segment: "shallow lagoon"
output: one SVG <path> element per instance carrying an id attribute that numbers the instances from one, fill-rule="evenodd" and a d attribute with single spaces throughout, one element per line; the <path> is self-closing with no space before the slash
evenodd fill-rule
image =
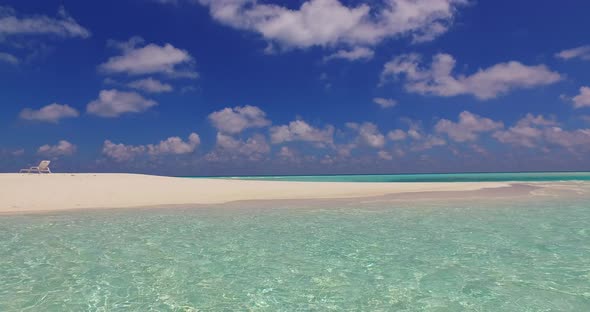
<path id="1" fill-rule="evenodd" d="M 590 311 L 590 197 L 541 197 L 529 200 L 492 199 L 488 200 L 412 201 L 355 201 L 316 205 L 294 203 L 258 206 L 254 203 L 244 204 L 242 208 L 148 209 L 71 212 L 44 215 L 0 216 L 0 311 L 7 311 L 119 310 L 204 311 L 242 310 L 265 311 L 343 311 Z"/>

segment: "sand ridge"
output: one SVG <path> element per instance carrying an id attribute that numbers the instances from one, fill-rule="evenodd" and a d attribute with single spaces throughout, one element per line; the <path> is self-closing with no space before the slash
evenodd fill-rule
<path id="1" fill-rule="evenodd" d="M 90 208 L 124 208 L 163 205 L 204 204 L 216 204 L 247 200 L 312 199 L 345 198 L 356 198 L 415 192 L 470 191 L 491 188 L 509 187 L 509 183 L 490 182 L 416 183 L 378 183 L 255 181 L 232 179 L 198 179 L 132 174 L 107 173 L 103 174 L 84 173 L 64 174 L 43 175 L 31 174 L 0 174 L 0 212 L 19 212 L 45 211 Z"/>

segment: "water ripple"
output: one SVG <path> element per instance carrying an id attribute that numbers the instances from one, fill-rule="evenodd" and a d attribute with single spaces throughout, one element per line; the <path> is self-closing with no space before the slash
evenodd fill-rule
<path id="1" fill-rule="evenodd" d="M 51 215 L 5 216 L 0 219 L 0 311 L 111 311 L 115 310 L 204 311 L 512 311 L 590 311 L 590 198 L 546 199 L 535 202 L 511 202 L 505 201 L 426 204 L 390 203 L 384 202 L 326 209 L 267 209 L 246 211 L 221 209 L 109 211 Z"/>

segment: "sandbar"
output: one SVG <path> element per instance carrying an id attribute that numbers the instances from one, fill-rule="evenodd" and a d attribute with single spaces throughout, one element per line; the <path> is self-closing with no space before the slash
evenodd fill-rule
<path id="1" fill-rule="evenodd" d="M 474 191 L 484 189 L 510 187 L 510 183 L 498 182 L 477 182 L 387 183 L 323 182 L 259 181 L 232 179 L 185 178 L 135 174 L 109 173 L 94 173 L 20 174 L 0 174 L 0 213 L 11 213 L 79 209 L 124 208 L 160 206 L 218 204 L 240 201 L 267 200 L 328 199 L 357 198 L 407 193 L 440 192 Z"/>

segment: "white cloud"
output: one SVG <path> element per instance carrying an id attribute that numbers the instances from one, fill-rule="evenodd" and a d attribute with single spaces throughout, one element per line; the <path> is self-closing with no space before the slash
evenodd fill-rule
<path id="1" fill-rule="evenodd" d="M 566 130 L 560 127 L 556 121 L 547 119 L 541 115 L 536 116 L 528 114 L 520 120 L 512 127 L 505 131 L 499 131 L 493 134 L 497 140 L 502 143 L 531 148 L 539 147 L 546 148 L 549 146 L 556 146 L 568 149 L 573 151 L 575 147 L 587 150 L 590 145 L 590 129 L 584 129 Z"/>
<path id="2" fill-rule="evenodd" d="M 199 135 L 195 133 L 191 133 L 189 136 L 187 141 L 183 141 L 180 137 L 171 137 L 165 140 L 159 142 L 158 144 L 154 145 L 151 144 L 147 145 L 147 150 L 150 155 L 156 155 L 177 154 L 175 155 L 191 153 L 200 145 L 200 139 Z"/>
<path id="3" fill-rule="evenodd" d="M 453 140 L 457 142 L 474 141 L 478 138 L 478 133 L 488 132 L 503 128 L 503 122 L 496 122 L 488 118 L 485 118 L 471 113 L 467 111 L 464 111 L 459 114 L 459 118 L 458 122 L 454 122 L 444 119 L 439 120 L 435 126 L 435 131 L 439 133 L 445 133 Z"/>
<path id="4" fill-rule="evenodd" d="M 8 63 L 12 65 L 16 65 L 20 62 L 18 58 L 11 54 L 3 52 L 0 52 L 0 62 L 3 62 Z"/>
<path id="5" fill-rule="evenodd" d="M 479 154 L 484 155 L 489 155 L 489 152 L 484 148 L 476 144 L 471 144 L 470 147 L 472 150 Z"/>
<path id="6" fill-rule="evenodd" d="M 350 61 L 364 60 L 368 60 L 373 58 L 374 54 L 373 50 L 369 49 L 365 47 L 355 47 L 350 50 L 340 50 L 328 56 L 324 57 L 324 61 L 328 61 L 338 59 L 342 59 Z"/>
<path id="7" fill-rule="evenodd" d="M 128 161 L 133 159 L 139 155 L 145 153 L 146 147 L 142 145 L 137 146 L 129 145 L 121 144 L 123 143 L 116 144 L 109 140 L 105 140 L 103 144 L 102 153 L 106 156 L 118 162 L 123 162 Z"/>
<path id="8" fill-rule="evenodd" d="M 55 145 L 51 145 L 47 144 L 42 146 L 38 148 L 38 154 L 52 157 L 67 156 L 71 155 L 75 153 L 77 149 L 76 145 L 73 144 L 65 140 L 61 140 Z"/>
<path id="9" fill-rule="evenodd" d="M 293 150 L 286 146 L 282 146 L 280 150 L 277 154 L 280 157 L 284 159 L 294 159 L 296 156 L 296 154 Z"/>
<path id="10" fill-rule="evenodd" d="M 401 141 L 406 139 L 407 137 L 407 136 L 406 132 L 400 129 L 396 129 L 391 131 L 387 134 L 387 136 L 388 138 L 393 141 Z"/>
<path id="11" fill-rule="evenodd" d="M 407 131 L 407 135 L 411 138 L 415 140 L 418 140 L 422 138 L 422 134 L 416 129 L 410 129 Z"/>
<path id="12" fill-rule="evenodd" d="M 418 54 L 407 54 L 396 57 L 385 65 L 380 78 L 383 83 L 393 78 L 405 77 L 404 87 L 409 92 L 421 94 L 427 94 L 447 97 L 465 94 L 470 94 L 482 100 L 494 98 L 507 93 L 514 89 L 530 88 L 552 84 L 562 79 L 561 75 L 548 69 L 545 65 L 527 66 L 515 61 L 496 64 L 485 69 L 481 69 L 471 75 L 452 75 L 456 62 L 450 54 L 438 54 L 434 56 L 431 66 L 425 69 L 420 66 L 421 58 Z"/>
<path id="13" fill-rule="evenodd" d="M 590 45 L 585 45 L 576 48 L 564 50 L 556 54 L 555 56 L 562 59 L 567 60 L 575 58 L 579 58 L 583 60 L 590 60 Z"/>
<path id="14" fill-rule="evenodd" d="M 340 44 L 352 46 L 376 44 L 387 38 L 406 36 L 412 37 L 415 42 L 431 40 L 447 31 L 455 16 L 457 7 L 468 2 L 464 0 L 386 0 L 359 4 L 353 7 L 347 6 L 337 0 L 314 0 L 304 1 L 298 9 L 292 9 L 276 4 L 264 4 L 249 0 L 198 0 L 201 4 L 209 7 L 211 17 L 221 23 L 239 29 L 248 30 L 258 33 L 267 40 L 288 48 L 292 47 L 305 48 L 313 46 L 333 46 Z M 368 4 L 374 4 L 373 8 Z"/>
<path id="15" fill-rule="evenodd" d="M 158 80 L 154 79 L 150 77 L 150 78 L 143 79 L 134 81 L 128 84 L 128 87 L 144 91 L 150 93 L 158 93 L 169 92 L 173 90 L 173 87 L 169 84 L 163 83 Z"/>
<path id="16" fill-rule="evenodd" d="M 353 123 L 347 123 L 347 127 L 355 130 L 358 132 L 358 136 L 357 140 L 361 143 L 368 146 L 375 148 L 382 148 L 385 144 L 385 136 L 380 132 L 375 124 L 369 122 L 365 122 L 361 124 Z"/>
<path id="17" fill-rule="evenodd" d="M 574 97 L 572 99 L 575 108 L 590 107 L 590 87 L 584 86 L 580 88 L 580 93 Z"/>
<path id="18" fill-rule="evenodd" d="M 559 127 L 552 127 L 544 131 L 545 139 L 551 144 L 560 146 L 568 149 L 572 149 L 575 147 L 580 147 L 587 150 L 590 144 L 590 129 L 578 129 L 569 131 L 563 129 Z"/>
<path id="19" fill-rule="evenodd" d="M 393 158 L 392 154 L 386 151 L 384 151 L 382 150 L 378 152 L 378 157 L 384 160 L 392 160 Z"/>
<path id="20" fill-rule="evenodd" d="M 135 92 L 125 92 L 113 89 L 109 90 L 104 90 L 100 91 L 98 99 L 91 102 L 87 105 L 87 112 L 96 115 L 103 117 L 117 117 L 125 113 L 139 113 L 147 110 L 151 107 L 157 105 L 157 102 L 143 97 L 139 94 Z"/>
<path id="21" fill-rule="evenodd" d="M 427 135 L 420 139 L 415 143 L 412 145 L 411 149 L 415 151 L 421 151 L 431 149 L 438 146 L 443 146 L 447 144 L 447 142 L 443 139 L 439 137 L 431 135 Z"/>
<path id="22" fill-rule="evenodd" d="M 320 146 L 333 144 L 334 126 L 328 125 L 323 129 L 313 127 L 304 121 L 302 120 L 296 120 L 291 122 L 287 125 L 275 126 L 270 128 L 271 142 L 274 144 L 278 144 L 286 142 L 299 141 L 311 142 L 320 144 Z"/>
<path id="23" fill-rule="evenodd" d="M 531 127 L 512 127 L 505 131 L 500 131 L 493 134 L 494 138 L 503 143 L 523 146 L 530 147 L 534 147 L 538 138 L 543 134 L 539 129 Z"/>
<path id="24" fill-rule="evenodd" d="M 179 137 L 170 137 L 165 140 L 160 141 L 158 144 L 136 145 L 126 145 L 121 143 L 116 144 L 109 140 L 105 140 L 103 144 L 102 153 L 109 158 L 117 162 L 123 162 L 132 160 L 146 153 L 153 156 L 170 155 L 175 155 L 188 154 L 194 152 L 200 144 L 200 139 L 199 135 L 195 133 L 191 133 L 186 141 L 184 141 Z"/>
<path id="25" fill-rule="evenodd" d="M 506 130 L 494 132 L 493 137 L 502 143 L 510 144 L 519 146 L 532 147 L 536 146 L 543 137 L 544 135 L 544 128 L 558 125 L 558 123 L 552 120 L 547 119 L 541 115 L 535 116 L 531 114 L 527 114 L 524 118 L 520 119 L 515 125 Z"/>
<path id="26" fill-rule="evenodd" d="M 401 129 L 397 129 L 390 131 L 387 135 L 388 138 L 393 141 L 397 141 L 401 144 L 405 140 L 409 138 L 408 147 L 410 150 L 417 151 L 424 151 L 439 146 L 443 146 L 448 143 L 442 138 L 432 134 L 425 133 L 420 122 L 416 122 L 412 120 L 407 119 L 405 120 L 409 125 L 409 129 L 405 131 Z M 395 151 L 399 156 L 403 156 L 405 152 L 399 148 Z"/>
<path id="27" fill-rule="evenodd" d="M 377 97 L 373 99 L 373 102 L 380 106 L 382 108 L 387 108 L 394 107 L 396 104 L 397 106 L 397 101 L 393 99 L 387 98 L 383 98 Z"/>
<path id="28" fill-rule="evenodd" d="M 118 73 L 125 73 L 129 75 L 158 74 L 164 74 L 173 77 L 198 78 L 198 74 L 192 69 L 194 61 L 190 54 L 185 50 L 176 48 L 168 43 L 162 46 L 153 43 L 139 47 L 144 42 L 142 38 L 134 37 L 126 42 L 110 42 L 111 45 L 121 50 L 122 55 L 111 57 L 107 61 L 99 66 L 99 70 L 105 73 L 113 74 Z"/>
<path id="29" fill-rule="evenodd" d="M 343 157 L 347 157 L 350 156 L 353 150 L 358 147 L 358 144 L 356 142 L 352 142 L 354 143 L 351 143 L 336 145 L 335 148 L 338 155 L 339 156 Z"/>
<path id="30" fill-rule="evenodd" d="M 528 126 L 532 125 L 537 126 L 555 126 L 559 125 L 559 123 L 553 119 L 550 119 L 546 118 L 542 115 L 538 115 L 536 116 L 530 113 L 528 113 L 528 114 L 517 122 L 518 127 L 519 126 Z"/>
<path id="31" fill-rule="evenodd" d="M 79 116 L 79 112 L 75 109 L 67 105 L 63 105 L 55 103 L 51 104 L 43 107 L 38 110 L 35 110 L 28 108 L 23 109 L 20 113 L 20 118 L 27 120 L 31 120 L 47 122 L 56 123 L 61 119 L 66 118 L 74 118 Z"/>
<path id="32" fill-rule="evenodd" d="M 79 24 L 67 13 L 63 7 L 59 9 L 57 19 L 43 15 L 22 16 L 18 16 L 17 12 L 11 8 L 0 6 L 0 37 L 19 35 L 51 35 L 65 38 L 72 37 L 88 38 L 91 34 L 88 30 Z"/>
<path id="33" fill-rule="evenodd" d="M 235 134 L 239 133 L 248 128 L 260 128 L 268 126 L 271 122 L 266 119 L 266 113 L 256 106 L 251 106 L 248 105 L 244 106 L 239 106 L 232 108 L 227 108 L 211 113 L 208 117 L 215 128 L 224 133 Z"/>
<path id="34" fill-rule="evenodd" d="M 224 133 L 218 132 L 217 135 L 217 139 L 216 150 L 207 155 L 207 159 L 211 160 L 238 159 L 243 158 L 249 160 L 258 160 L 262 159 L 270 152 L 270 148 L 264 136 L 259 134 L 256 134 L 245 141 L 240 140 Z"/>

